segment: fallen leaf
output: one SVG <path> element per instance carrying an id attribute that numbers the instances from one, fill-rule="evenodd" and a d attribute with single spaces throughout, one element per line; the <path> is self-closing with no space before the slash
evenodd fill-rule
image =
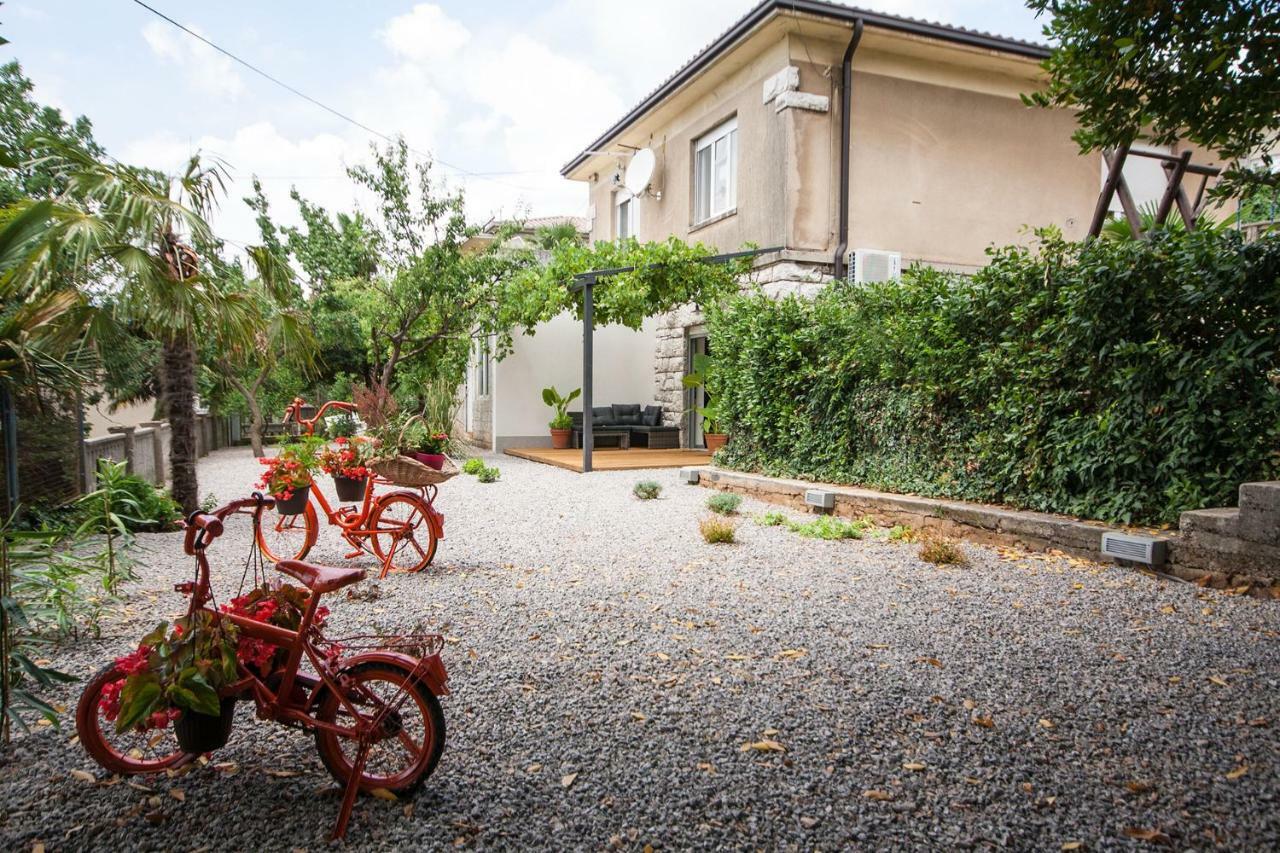
<path id="1" fill-rule="evenodd" d="M 709 774 L 715 774 L 716 772 L 713 765 L 709 763 L 705 762 L 701 762 L 696 765 L 698 769 L 703 771 Z"/>
<path id="2" fill-rule="evenodd" d="M 1172 846 L 1172 840 L 1168 835 L 1157 829 L 1150 829 L 1129 827 L 1124 829 L 1124 834 L 1129 837 L 1134 839 L 1167 846 Z"/>
<path id="3" fill-rule="evenodd" d="M 670 660 L 670 656 L 662 652 L 656 652 L 655 655 L 658 659 L 665 662 Z"/>
<path id="4" fill-rule="evenodd" d="M 927 768 L 925 764 L 917 762 L 909 762 L 902 765 L 903 769 L 914 771 L 921 771 Z"/>
<path id="5" fill-rule="evenodd" d="M 1084 842 L 1080 841 L 1069 841 L 1063 843 L 1061 846 L 1061 850 L 1066 851 L 1072 851 L 1084 849 Z"/>
<path id="6" fill-rule="evenodd" d="M 807 649 L 801 648 L 795 649 L 786 649 L 778 653 L 775 658 L 780 660 L 784 659 L 791 660 L 795 660 L 807 656 Z"/>
<path id="7" fill-rule="evenodd" d="M 725 659 L 729 660 L 738 661 L 748 660 L 749 659 L 747 655 L 737 653 L 725 654 Z"/>
<path id="8" fill-rule="evenodd" d="M 268 775 L 279 778 L 286 778 L 295 777 L 301 775 L 301 771 L 291 770 L 267 770 Z"/>
<path id="9" fill-rule="evenodd" d="M 973 710 L 976 706 L 976 701 L 967 698 L 962 701 L 963 707 L 967 710 Z"/>
<path id="10" fill-rule="evenodd" d="M 1153 783 L 1146 781 L 1133 780 L 1126 783 L 1125 787 L 1132 793 L 1137 794 L 1147 793 L 1154 790 L 1155 786 Z"/>
<path id="11" fill-rule="evenodd" d="M 972 717 L 973 724 L 990 729 L 995 727 L 994 719 L 990 716 L 979 716 L 981 715 Z"/>
<path id="12" fill-rule="evenodd" d="M 891 793 L 881 790 L 871 789 L 864 792 L 864 798 L 880 801 L 886 801 L 894 799 Z"/>
<path id="13" fill-rule="evenodd" d="M 169 796 L 180 802 L 185 802 L 185 793 L 182 789 L 172 788 L 168 792 Z"/>
<path id="14" fill-rule="evenodd" d="M 382 787 L 370 789 L 370 793 L 377 798 L 391 802 L 397 802 L 398 798 L 394 793 L 387 789 Z"/>
<path id="15" fill-rule="evenodd" d="M 1223 687 L 1229 686 L 1227 681 L 1219 676 L 1209 676 L 1207 680 L 1216 685 Z"/>
<path id="16" fill-rule="evenodd" d="M 740 748 L 740 752 L 758 751 L 763 752 L 786 752 L 785 748 L 775 740 L 765 739 L 760 741 L 745 743 Z"/>
<path id="17" fill-rule="evenodd" d="M 37 841 L 32 844 L 31 853 L 45 853 L 45 845 L 41 842 Z"/>
<path id="18" fill-rule="evenodd" d="M 939 659 L 930 657 L 919 657 L 915 659 L 915 663 L 926 663 L 937 668 L 943 668 L 943 664 Z"/>
<path id="19" fill-rule="evenodd" d="M 92 773 L 82 770 L 77 769 L 70 771 L 70 775 L 77 780 L 90 783 L 96 782 L 96 778 Z"/>
<path id="20" fill-rule="evenodd" d="M 890 646 L 886 644 L 870 644 L 865 647 L 873 650 L 885 650 L 890 648 Z"/>
<path id="21" fill-rule="evenodd" d="M 1242 765 L 1225 774 L 1225 777 L 1229 780 L 1236 781 L 1248 773 L 1249 769 L 1248 765 Z"/>
<path id="22" fill-rule="evenodd" d="M 1043 728 L 1049 730 L 1053 729 L 1057 726 L 1052 720 L 1045 718 L 1041 718 L 1039 721 L 1039 725 Z"/>
<path id="23" fill-rule="evenodd" d="M 526 768 L 526 772 L 531 773 L 537 773 L 542 769 L 542 765 L 539 763 L 533 763 Z"/>
<path id="24" fill-rule="evenodd" d="M 572 785 L 578 776 L 577 772 L 562 776 L 561 781 L 562 787 L 567 788 Z"/>
<path id="25" fill-rule="evenodd" d="M 644 723 L 648 718 L 642 713 L 633 711 L 630 715 L 632 719 L 636 722 Z"/>

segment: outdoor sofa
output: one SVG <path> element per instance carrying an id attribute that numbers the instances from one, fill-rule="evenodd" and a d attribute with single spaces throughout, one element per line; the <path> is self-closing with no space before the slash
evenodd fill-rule
<path id="1" fill-rule="evenodd" d="M 613 404 L 612 406 L 593 407 L 593 433 L 598 443 L 602 433 L 611 434 L 618 439 L 617 444 L 622 447 L 636 446 L 654 449 L 674 449 L 680 446 L 679 426 L 662 426 L 662 406 L 631 404 Z M 571 411 L 573 447 L 580 447 L 582 442 L 583 413 Z M 611 438 L 605 438 L 611 443 Z"/>

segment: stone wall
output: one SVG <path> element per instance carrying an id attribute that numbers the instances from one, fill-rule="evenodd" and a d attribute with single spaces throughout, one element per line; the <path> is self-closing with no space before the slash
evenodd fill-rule
<path id="1" fill-rule="evenodd" d="M 654 402 L 663 408 L 663 425 L 680 427 L 680 442 L 682 447 L 688 447 L 686 407 L 687 395 L 682 380 L 687 368 L 688 340 L 691 331 L 699 331 L 705 323 L 705 314 L 698 306 L 689 305 L 659 317 L 656 334 Z M 832 266 L 801 253 L 783 252 L 763 257 L 744 281 L 744 288 L 758 286 L 774 298 L 791 293 L 812 296 L 831 278 Z"/>

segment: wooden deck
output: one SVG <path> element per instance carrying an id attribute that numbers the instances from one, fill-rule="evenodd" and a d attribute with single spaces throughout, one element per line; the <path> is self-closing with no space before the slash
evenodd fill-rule
<path id="1" fill-rule="evenodd" d="M 625 450 L 606 448 L 593 451 L 593 470 L 601 471 L 683 467 L 710 464 L 711 454 L 705 451 L 676 449 L 664 450 L 637 448 Z M 507 448 L 504 453 L 520 458 L 551 465 L 576 472 L 582 472 L 582 449 L 520 448 Z"/>

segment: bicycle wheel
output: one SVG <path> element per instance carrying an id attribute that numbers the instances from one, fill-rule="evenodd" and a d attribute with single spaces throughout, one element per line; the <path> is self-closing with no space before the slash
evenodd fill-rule
<path id="1" fill-rule="evenodd" d="M 78 703 L 76 715 L 76 728 L 80 743 L 94 760 L 105 769 L 115 774 L 128 775 L 160 772 L 180 765 L 196 757 L 183 751 L 179 746 L 172 726 L 158 729 L 131 730 L 121 734 L 116 734 L 114 722 L 106 718 L 102 691 L 108 686 L 123 681 L 127 677 L 113 663 L 98 671 L 88 683 Z"/>
<path id="2" fill-rule="evenodd" d="M 384 723 L 382 735 L 372 743 L 358 785 L 363 792 L 384 789 L 402 798 L 412 796 L 435 769 L 445 744 L 445 721 L 439 701 L 421 681 L 411 680 L 411 670 L 393 663 L 376 661 L 345 668 L 339 673 L 339 682 L 351 684 L 346 695 L 362 717 L 369 718 L 379 713 L 385 703 L 393 706 Z M 317 727 L 315 734 L 317 749 L 324 765 L 340 784 L 346 785 L 351 776 L 358 747 L 357 741 Z M 317 700 L 316 717 L 319 721 L 350 727 L 356 723 L 351 712 L 332 691 L 326 688 Z M 404 701 L 396 707 L 402 688 L 407 694 Z"/>
<path id="3" fill-rule="evenodd" d="M 396 492 L 378 499 L 371 516 L 372 544 L 374 552 L 385 565 L 390 554 L 390 570 L 405 572 L 420 572 L 434 559 L 438 541 L 428 515 L 431 511 L 425 501 L 416 494 L 405 492 Z"/>
<path id="4" fill-rule="evenodd" d="M 288 559 L 302 560 L 317 541 L 318 533 L 318 519 L 313 504 L 308 502 L 303 513 L 295 515 L 281 515 L 271 510 L 263 510 L 257 533 L 258 544 L 264 556 L 273 563 Z"/>

